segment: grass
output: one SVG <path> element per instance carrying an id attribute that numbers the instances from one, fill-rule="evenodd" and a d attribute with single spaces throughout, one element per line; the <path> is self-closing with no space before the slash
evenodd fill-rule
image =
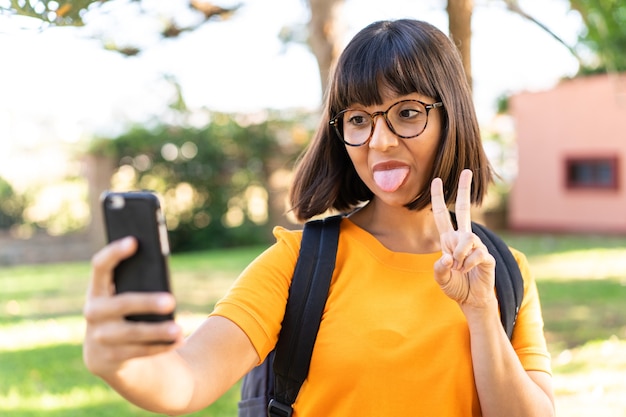
<path id="1" fill-rule="evenodd" d="M 622 415 L 626 402 L 621 393 L 626 385 L 626 292 L 626 237 L 567 235 L 505 235 L 506 242 L 527 254 L 539 286 L 549 347 L 553 357 L 554 383 L 559 415 L 573 417 L 592 416 L 609 417 Z M 81 356 L 83 322 L 80 315 L 89 273 L 88 263 L 23 266 L 0 269 L 0 376 L 0 414 L 21 417 L 40 416 L 154 416 L 127 403 L 101 381 L 84 370 Z M 174 290 L 179 301 L 178 318 L 188 332 L 198 325 L 237 275 L 263 248 L 248 248 L 175 255 L 171 262 Z M 212 406 L 193 416 L 235 416 L 239 386 L 235 387 Z"/>
<path id="2" fill-rule="evenodd" d="M 23 266 L 0 269 L 0 284 L 4 290 L 0 293 L 0 403 L 0 415 L 10 415 L 16 417 L 46 416 L 109 417 L 129 416 L 144 417 L 156 415 L 127 403 L 100 380 L 87 372 L 82 361 L 81 345 L 84 328 L 81 312 L 89 276 L 89 263 L 70 263 L 64 264 Z M 180 301 L 177 315 L 186 332 L 191 332 L 212 309 L 215 302 L 225 291 L 235 277 L 263 249 L 258 247 L 177 255 L 170 260 L 173 277 L 173 289 Z M 231 417 L 236 415 L 239 386 L 235 386 L 212 406 L 191 416 L 216 417 Z"/>
<path id="3" fill-rule="evenodd" d="M 582 345 L 586 342 L 600 339 L 604 340 L 614 336 L 626 339 L 626 294 L 626 237 L 607 236 L 555 235 L 504 235 L 505 240 L 512 246 L 524 252 L 530 261 L 531 269 L 537 278 L 546 328 L 546 336 L 553 352 Z"/>
<path id="4" fill-rule="evenodd" d="M 622 417 L 626 408 L 626 399 L 623 394 L 626 383 L 626 291 L 626 237 L 583 235 L 504 235 L 505 240 L 512 246 L 523 251 L 528 257 L 532 270 L 536 277 L 542 304 L 546 336 L 553 359 L 554 384 L 558 415 L 572 417 Z"/>

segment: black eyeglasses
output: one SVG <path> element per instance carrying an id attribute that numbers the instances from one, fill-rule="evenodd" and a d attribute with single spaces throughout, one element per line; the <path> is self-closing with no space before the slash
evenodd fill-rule
<path id="1" fill-rule="evenodd" d="M 373 135 L 376 116 L 382 115 L 390 130 L 397 136 L 403 139 L 410 139 L 418 136 L 426 129 L 429 111 L 434 108 L 443 107 L 443 102 L 429 104 L 416 100 L 402 100 L 393 104 L 385 111 L 380 111 L 370 114 L 364 110 L 356 109 L 345 109 L 332 118 L 329 123 L 335 130 L 338 136 L 347 146 L 361 146 L 367 143 Z"/>

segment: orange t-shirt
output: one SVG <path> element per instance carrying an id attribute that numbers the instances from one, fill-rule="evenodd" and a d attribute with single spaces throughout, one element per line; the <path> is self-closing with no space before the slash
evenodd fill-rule
<path id="1" fill-rule="evenodd" d="M 403 415 L 428 416 L 480 416 L 481 412 L 474 380 L 467 322 L 457 303 L 445 296 L 433 279 L 433 265 L 442 253 L 414 254 L 393 252 L 384 247 L 376 238 L 347 219 L 343 219 L 341 226 L 336 266 L 311 360 L 310 371 L 294 406 L 294 416 L 322 416 L 326 417 Z M 244 271 L 224 298 L 218 302 L 212 315 L 220 315 L 232 320 L 247 334 L 262 360 L 275 347 L 283 318 L 290 283 L 298 254 L 302 232 L 275 228 L 277 242 L 262 254 Z M 524 298 L 515 328 L 512 343 L 524 369 L 550 372 L 550 358 L 543 333 L 543 324 L 536 284 L 529 271 L 525 256 L 513 250 L 524 278 Z"/>

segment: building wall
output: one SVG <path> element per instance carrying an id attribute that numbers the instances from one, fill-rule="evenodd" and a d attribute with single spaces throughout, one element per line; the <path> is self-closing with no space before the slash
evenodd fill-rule
<path id="1" fill-rule="evenodd" d="M 514 183 L 509 202 L 509 226 L 516 230 L 581 231 L 626 233 L 626 74 L 620 75 L 602 75 L 575 79 L 563 82 L 550 91 L 517 94 L 511 100 L 511 109 L 515 121 L 518 140 L 518 176 Z M 566 161 L 572 158 L 615 158 L 616 187 L 611 189 L 593 188 L 568 188 Z"/>

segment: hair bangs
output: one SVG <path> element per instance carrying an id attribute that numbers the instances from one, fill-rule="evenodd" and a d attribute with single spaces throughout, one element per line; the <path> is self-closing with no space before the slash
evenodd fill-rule
<path id="1" fill-rule="evenodd" d="M 432 72 L 426 63 L 430 60 L 425 58 L 426 54 L 425 51 L 417 50 L 418 45 L 414 45 L 414 40 L 408 38 L 406 43 L 401 40 L 394 42 L 387 52 L 390 55 L 388 63 L 381 73 L 381 85 L 388 88 L 395 93 L 399 95 L 405 95 L 416 93 L 437 99 L 439 98 L 439 94 L 433 82 L 433 77 Z"/>
<path id="2" fill-rule="evenodd" d="M 381 104 L 385 98 L 382 94 L 389 90 L 398 95 L 405 95 L 417 93 L 438 99 L 439 95 L 433 81 L 434 77 L 427 65 L 429 58 L 428 53 L 413 36 L 390 27 L 381 27 L 372 36 L 362 40 L 356 39 L 344 52 L 337 67 L 341 69 L 336 73 L 334 87 L 331 92 L 330 101 L 330 109 L 333 115 L 357 103 L 366 106 Z"/>
<path id="3" fill-rule="evenodd" d="M 344 109 L 356 103 L 367 106 L 382 102 L 379 79 L 380 70 L 379 66 L 384 65 L 384 62 L 378 57 L 369 44 L 363 46 L 351 54 L 344 53 L 344 61 L 341 66 L 342 70 L 336 77 L 335 87 L 333 97 L 331 97 L 331 108 L 335 114 Z"/>

